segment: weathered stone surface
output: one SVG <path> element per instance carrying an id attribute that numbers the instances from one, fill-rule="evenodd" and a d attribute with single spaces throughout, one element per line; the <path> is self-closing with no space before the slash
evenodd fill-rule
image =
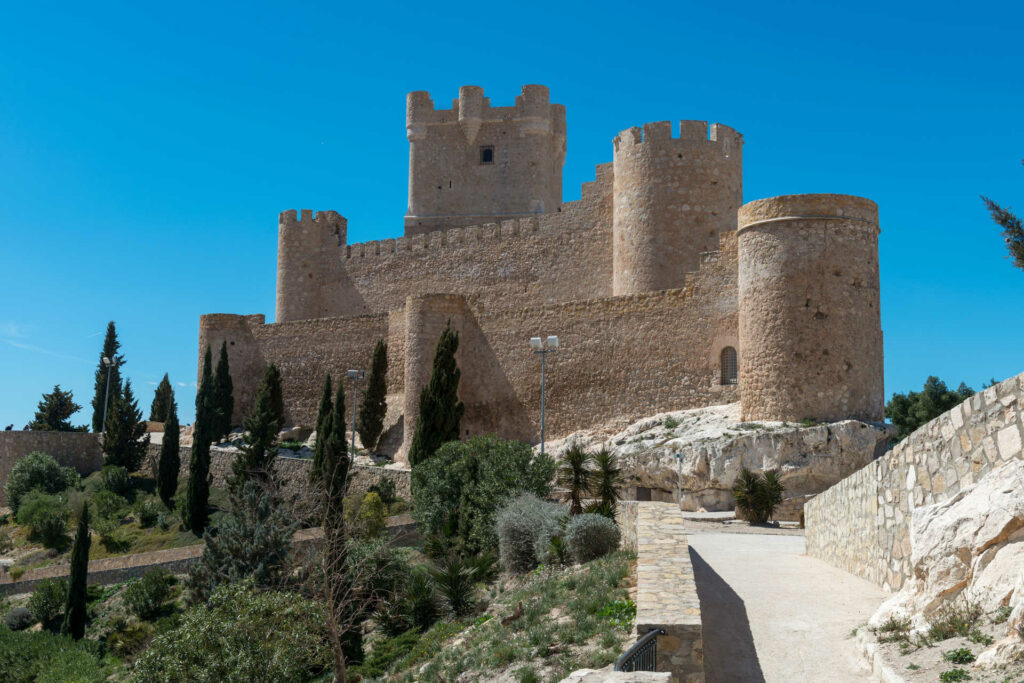
<path id="1" fill-rule="evenodd" d="M 652 488 L 652 499 L 675 502 L 677 481 L 681 482 L 683 510 L 727 510 L 733 508 L 732 485 L 744 467 L 756 471 L 779 470 L 787 499 L 799 501 L 793 511 L 798 518 L 804 498 L 822 491 L 871 461 L 887 445 L 890 433 L 886 428 L 857 421 L 849 421 L 805 427 L 783 422 L 741 422 L 739 403 L 660 414 L 639 421 L 609 438 L 599 433 L 579 432 L 550 444 L 549 451 L 558 456 L 575 443 L 591 451 L 606 447 L 618 457 L 626 486 Z"/>
<path id="2" fill-rule="evenodd" d="M 583 669 L 574 671 L 559 683 L 603 683 L 607 682 L 624 683 L 650 683 L 662 681 L 667 682 L 671 680 L 670 674 L 666 672 L 619 672 L 613 671 L 609 668 L 599 670 Z"/>

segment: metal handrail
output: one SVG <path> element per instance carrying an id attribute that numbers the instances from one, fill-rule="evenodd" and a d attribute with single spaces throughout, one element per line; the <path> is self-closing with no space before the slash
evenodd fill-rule
<path id="1" fill-rule="evenodd" d="M 632 672 L 637 671 L 656 671 L 657 649 L 657 636 L 667 634 L 664 629 L 658 628 L 649 630 L 632 646 L 615 661 L 614 671 Z"/>

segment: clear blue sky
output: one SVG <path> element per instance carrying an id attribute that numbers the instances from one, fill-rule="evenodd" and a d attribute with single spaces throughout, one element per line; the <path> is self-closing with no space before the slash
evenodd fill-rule
<path id="1" fill-rule="evenodd" d="M 598 163 L 611 161 L 613 135 L 628 127 L 662 119 L 705 119 L 729 124 L 745 134 L 745 200 L 790 193 L 835 192 L 865 195 L 880 204 L 886 393 L 919 388 L 927 374 L 975 386 L 1024 371 L 1024 272 L 1014 269 L 977 195 L 984 193 L 1024 211 L 1024 10 L 1020 1 L 913 3 L 869 0 L 841 9 L 819 2 L 672 2 L 660 6 L 597 2 L 439 3 L 6 3 L 0 15 L 0 421 L 20 427 L 30 419 L 40 395 L 58 382 L 87 407 L 105 324 L 116 320 L 130 375 L 147 411 L 156 382 L 169 371 L 186 421 L 192 419 L 199 315 L 206 312 L 274 313 L 277 212 L 291 208 L 336 209 L 348 217 L 350 242 L 400 235 L 407 194 L 406 91 L 427 89 L 439 105 L 451 101 L 461 84 L 482 85 L 495 105 L 510 104 L 523 83 L 543 83 L 568 110 L 569 137 L 564 196 L 574 200 Z"/>

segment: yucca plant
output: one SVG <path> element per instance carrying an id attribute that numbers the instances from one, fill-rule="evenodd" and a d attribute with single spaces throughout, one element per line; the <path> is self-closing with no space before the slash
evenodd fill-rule
<path id="1" fill-rule="evenodd" d="M 775 510 L 782 501 L 783 488 L 777 470 L 766 471 L 763 475 L 759 475 L 747 469 L 743 468 L 733 487 L 733 494 L 737 511 L 750 523 L 759 524 L 767 523 L 772 517 Z"/>
<path id="2" fill-rule="evenodd" d="M 621 470 L 618 466 L 616 457 L 605 448 L 592 457 L 597 470 L 594 475 L 594 484 L 593 493 L 599 500 L 593 511 L 614 520 L 617 504 L 620 498 Z"/>
<path id="3" fill-rule="evenodd" d="M 477 581 L 477 569 L 458 555 L 452 555 L 437 564 L 431 571 L 431 577 L 441 600 L 455 616 L 463 616 L 469 613 L 476 604 L 475 585 Z"/>
<path id="4" fill-rule="evenodd" d="M 592 492 L 593 482 L 593 474 L 588 466 L 593 460 L 593 456 L 585 451 L 580 446 L 576 445 L 568 449 L 562 456 L 564 462 L 560 465 L 557 475 L 557 482 L 559 486 L 568 489 L 570 496 L 570 515 L 576 515 L 583 512 L 582 500 Z"/>

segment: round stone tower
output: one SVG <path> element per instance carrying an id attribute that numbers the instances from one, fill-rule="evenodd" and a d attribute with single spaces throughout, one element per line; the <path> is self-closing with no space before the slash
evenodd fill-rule
<path id="1" fill-rule="evenodd" d="M 880 324 L 878 243 L 878 205 L 863 197 L 829 194 L 778 196 L 751 202 L 740 208 L 738 219 L 739 379 L 743 420 L 834 421 L 843 419 L 882 420 L 884 407 L 882 334 Z"/>
<path id="2" fill-rule="evenodd" d="M 742 202 L 742 136 L 731 128 L 715 123 L 709 129 L 705 121 L 681 121 L 678 139 L 672 137 L 671 122 L 648 123 L 641 128 L 631 128 L 619 134 L 614 142 L 613 294 L 618 295 L 662 290 L 683 286 L 686 273 L 698 270 L 701 252 L 718 250 L 720 232 L 736 229 L 737 210 Z"/>
<path id="3" fill-rule="evenodd" d="M 334 211 L 320 211 L 315 214 L 311 209 L 303 209 L 300 214 L 292 209 L 279 214 L 277 283 L 275 323 L 323 317 L 326 313 L 323 288 L 333 273 L 338 269 L 341 256 L 339 248 L 346 244 L 347 236 L 347 220 Z"/>

